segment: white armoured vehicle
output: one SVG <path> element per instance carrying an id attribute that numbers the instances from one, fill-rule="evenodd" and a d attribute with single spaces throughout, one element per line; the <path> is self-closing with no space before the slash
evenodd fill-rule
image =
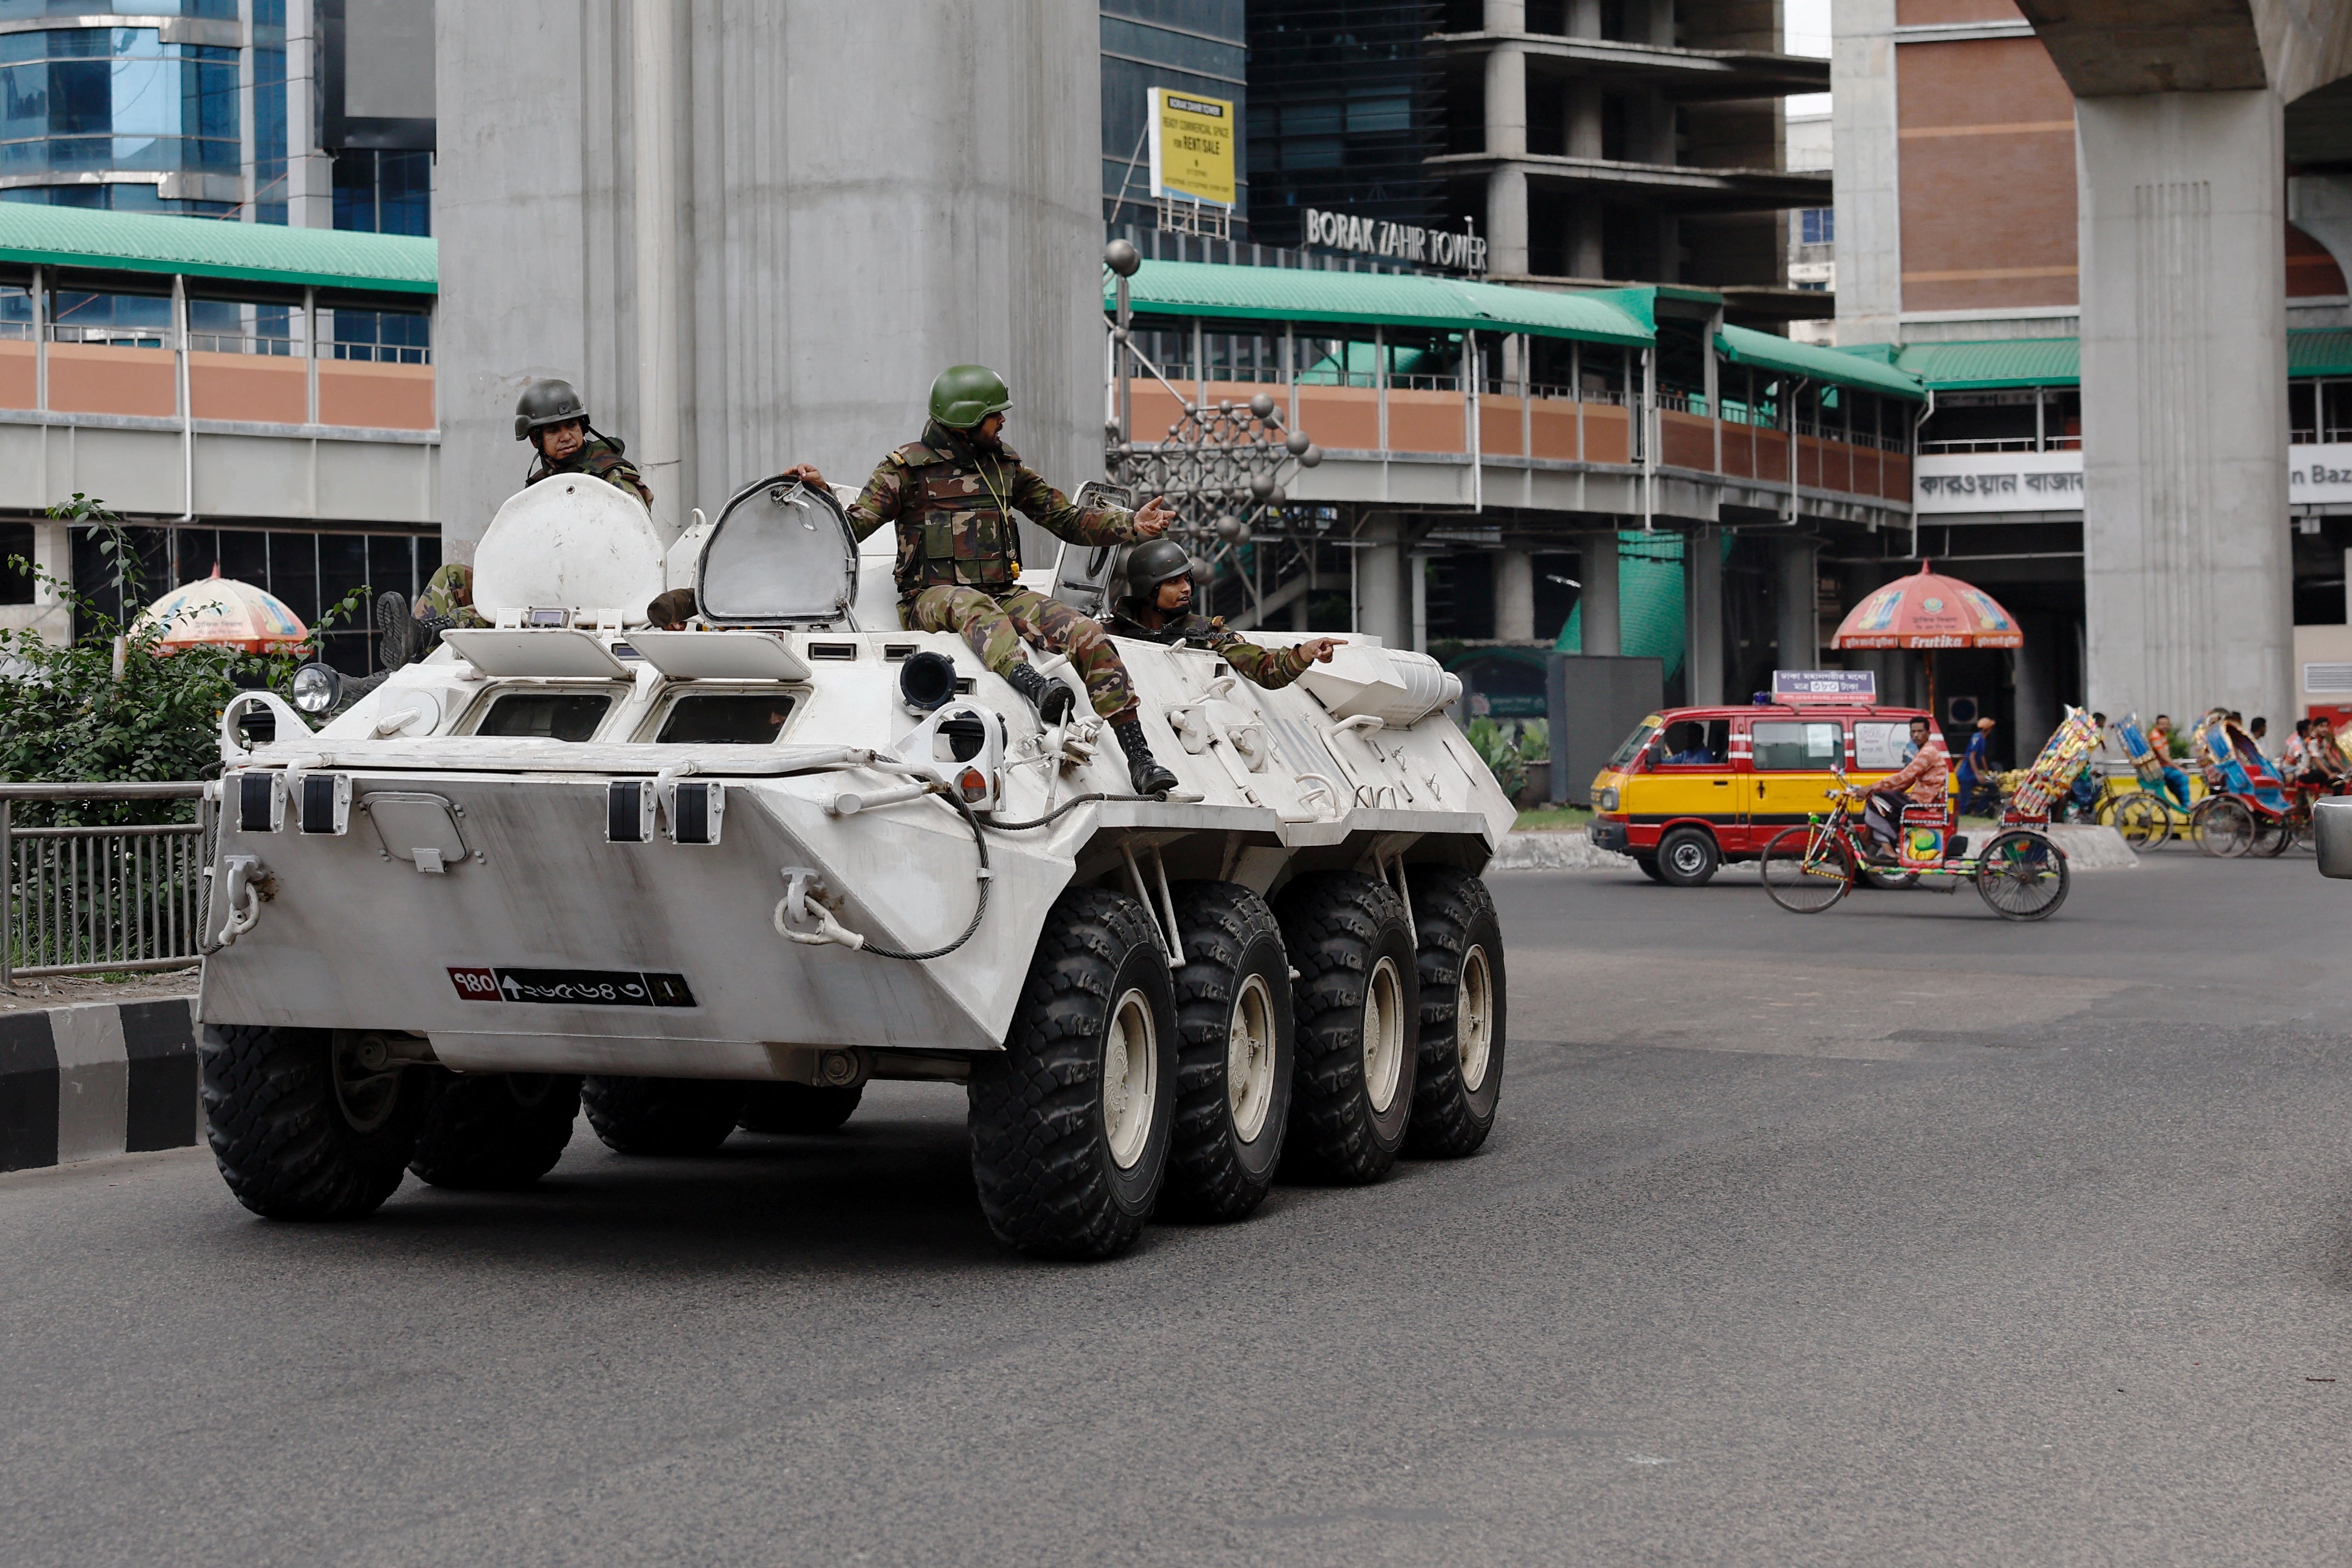
<path id="1" fill-rule="evenodd" d="M 456 632 L 316 729 L 274 695 L 244 694 L 225 716 L 201 1008 L 211 1142 L 229 1186 L 250 1208 L 276 1218 L 353 1218 L 382 1204 L 409 1171 L 445 1186 L 520 1186 L 555 1164 L 583 1103 L 599 1136 L 631 1155 L 707 1153 L 734 1131 L 828 1132 L 847 1118 L 869 1078 L 967 1084 L 973 1168 L 988 1223 L 1010 1245 L 1045 1255 L 1107 1256 L 1131 1242 L 1155 1207 L 1237 1218 L 1261 1200 L 1280 1162 L 1339 1182 L 1378 1179 L 1401 1153 L 1467 1154 L 1492 1125 L 1504 1061 L 1504 949 L 1480 872 L 1514 814 L 1444 710 L 1459 685 L 1428 659 L 1355 640 L 1285 690 L 1258 690 L 1203 651 L 1122 641 L 1152 745 L 1183 783 L 1168 800 L 1136 798 L 1109 737 L 1085 716 L 1050 729 L 956 637 L 898 628 L 887 529 L 857 547 L 836 496 L 785 479 L 761 482 L 667 540 L 634 499 L 591 477 L 545 480 L 503 506 L 476 559 L 476 606 L 495 627 Z M 693 586 L 703 630 L 646 631 L 643 606 L 667 587 Z"/>

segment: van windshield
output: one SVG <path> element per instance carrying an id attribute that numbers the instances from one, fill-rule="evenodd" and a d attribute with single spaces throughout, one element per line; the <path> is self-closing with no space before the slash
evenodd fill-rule
<path id="1" fill-rule="evenodd" d="M 1622 771 L 1630 766 L 1657 730 L 1658 721 L 1654 716 L 1642 721 L 1610 758 L 1605 765 L 1607 769 Z"/>

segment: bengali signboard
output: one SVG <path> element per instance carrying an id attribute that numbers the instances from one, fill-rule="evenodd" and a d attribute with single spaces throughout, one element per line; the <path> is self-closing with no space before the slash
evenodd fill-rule
<path id="1" fill-rule="evenodd" d="M 1971 513 L 2078 512 L 2083 505 L 2083 463 L 2080 450 L 2046 452 L 1927 454 L 1914 459 L 1915 513 L 1918 515 Z"/>
<path id="2" fill-rule="evenodd" d="M 1778 699 L 1844 699 L 1866 704 L 1874 703 L 1876 695 L 1874 671 L 1863 670 L 1795 671 L 1776 669 L 1772 674 L 1772 695 Z"/>

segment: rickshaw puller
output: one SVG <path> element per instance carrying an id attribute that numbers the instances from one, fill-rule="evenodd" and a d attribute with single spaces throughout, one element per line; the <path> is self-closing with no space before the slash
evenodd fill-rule
<path id="1" fill-rule="evenodd" d="M 1865 797 L 1864 823 L 1873 840 L 1891 851 L 1897 842 L 1901 811 L 1909 805 L 1946 806 L 1950 762 L 1939 737 L 1935 737 L 1927 718 L 1913 717 L 1908 727 L 1915 754 L 1902 768 L 1867 789 L 1851 791 Z M 1952 853 L 1964 852 L 1965 840 L 1954 839 Z"/>

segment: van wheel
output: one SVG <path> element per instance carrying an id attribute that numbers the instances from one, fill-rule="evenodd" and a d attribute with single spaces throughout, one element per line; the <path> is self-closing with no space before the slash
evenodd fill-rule
<path id="1" fill-rule="evenodd" d="M 580 1080 L 577 1075 L 510 1073 L 461 1074 L 442 1071 L 427 1079 L 422 1127 L 408 1168 L 424 1182 L 452 1189 L 511 1190 L 532 1185 L 555 1166 L 571 1138 L 581 1103 Z"/>
<path id="2" fill-rule="evenodd" d="M 416 1144 L 425 1100 L 416 1070 L 369 1054 L 370 1036 L 355 1031 L 207 1024 L 201 1054 L 201 1091 L 210 1145 L 225 1181 L 240 1204 L 266 1218 L 294 1220 L 350 1220 L 374 1211 L 398 1188 Z"/>
<path id="3" fill-rule="evenodd" d="M 746 1097 L 737 1124 L 750 1133 L 771 1134 L 818 1135 L 836 1132 L 856 1110 L 862 1097 L 863 1084 L 847 1087 L 775 1083 L 753 1086 Z"/>
<path id="4" fill-rule="evenodd" d="M 975 1063 L 967 1092 L 972 1166 L 984 1217 L 1000 1240 L 1033 1256 L 1107 1259 L 1130 1247 L 1150 1216 L 1167 1170 L 1176 1100 L 1178 1030 L 1169 967 L 1152 920 L 1140 904 L 1122 894 L 1083 886 L 1066 891 L 1048 913 L 1003 1051 Z"/>
<path id="5" fill-rule="evenodd" d="M 1180 1039 L 1174 1134 L 1164 1203 L 1188 1217 L 1223 1220 L 1242 1218 L 1259 1206 L 1270 1189 L 1281 1153 L 1291 1093 L 1294 1044 L 1288 963 L 1279 926 L 1266 904 L 1249 889 L 1226 882 L 1185 884 L 1176 894 L 1177 921 L 1187 961 L 1174 975 Z"/>
<path id="6" fill-rule="evenodd" d="M 1410 882 L 1418 948 L 1420 1040 L 1418 1075 L 1406 1152 L 1425 1156 L 1459 1157 L 1475 1151 L 1489 1135 L 1496 1114 L 1506 1042 L 1506 977 L 1498 917 L 1489 891 L 1482 879 L 1452 868 L 1417 868 Z"/>
<path id="7" fill-rule="evenodd" d="M 582 1101 L 594 1132 L 612 1150 L 624 1155 L 676 1156 L 707 1155 L 718 1149 L 734 1129 L 744 1098 L 744 1085 L 737 1082 L 592 1074 L 583 1081 Z"/>
<path id="8" fill-rule="evenodd" d="M 1661 841 L 1658 856 L 1658 880 L 1677 887 L 1698 887 L 1709 881 L 1720 865 L 1720 852 L 1713 836 L 1702 828 L 1684 825 L 1667 833 Z"/>
<path id="9" fill-rule="evenodd" d="M 1404 904 L 1386 883 L 1354 873 L 1322 873 L 1301 877 L 1286 892 L 1278 911 L 1286 947 L 1298 976 L 1292 988 L 1297 1056 L 1285 1159 L 1285 1167 L 1320 1179 L 1356 1184 L 1372 1183 L 1388 1173 L 1402 1148 L 1412 1105 L 1420 1002 L 1417 959 Z"/>

